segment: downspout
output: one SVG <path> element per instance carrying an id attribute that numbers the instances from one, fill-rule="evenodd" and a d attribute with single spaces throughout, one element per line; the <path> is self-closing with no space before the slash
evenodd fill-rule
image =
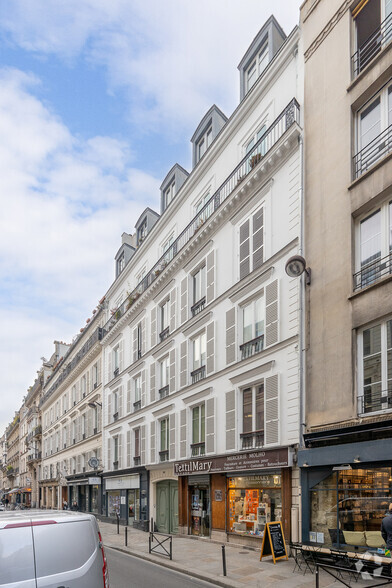
<path id="1" fill-rule="evenodd" d="M 305 324 L 306 313 L 305 303 L 306 275 L 304 272 L 300 279 L 299 312 L 299 347 L 300 351 L 299 364 L 299 446 L 301 450 L 304 446 L 305 409 L 306 391 L 306 376 L 305 372 L 306 366 Z M 304 217 L 305 213 L 304 196 L 304 145 L 302 133 L 299 137 L 300 176 L 299 202 L 300 210 L 300 214 L 299 251 L 299 255 L 305 257 L 304 252 Z"/>

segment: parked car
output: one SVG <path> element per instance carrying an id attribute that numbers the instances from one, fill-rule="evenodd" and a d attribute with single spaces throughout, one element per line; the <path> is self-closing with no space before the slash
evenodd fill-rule
<path id="1" fill-rule="evenodd" d="M 69 588 L 109 588 L 108 569 L 101 536 L 97 522 L 93 515 L 66 511 L 31 511 L 8 511 L 0 513 L 0 587 L 15 588 L 58 588 L 62 586 Z"/>

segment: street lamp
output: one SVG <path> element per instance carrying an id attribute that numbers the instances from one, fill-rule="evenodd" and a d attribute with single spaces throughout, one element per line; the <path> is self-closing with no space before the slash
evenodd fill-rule
<path id="1" fill-rule="evenodd" d="M 311 281 L 311 269 L 306 267 L 306 261 L 303 257 L 299 255 L 295 255 L 288 259 L 285 265 L 285 270 L 287 274 L 291 277 L 300 277 L 305 271 L 306 277 L 306 285 L 310 285 Z"/>
<path id="2" fill-rule="evenodd" d="M 102 403 L 101 403 L 97 401 L 92 401 L 88 403 L 88 406 L 91 408 L 96 408 L 98 406 L 102 408 Z"/>

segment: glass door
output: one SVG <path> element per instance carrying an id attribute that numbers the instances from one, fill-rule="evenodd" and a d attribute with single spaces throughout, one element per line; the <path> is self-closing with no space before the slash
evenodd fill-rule
<path id="1" fill-rule="evenodd" d="M 191 535 L 207 537 L 210 535 L 210 512 L 209 489 L 208 487 L 190 487 L 191 509 L 191 520 L 190 531 Z"/>

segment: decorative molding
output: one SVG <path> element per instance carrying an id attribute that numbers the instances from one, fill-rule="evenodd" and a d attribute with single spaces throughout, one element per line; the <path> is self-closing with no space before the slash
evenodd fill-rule
<path id="1" fill-rule="evenodd" d="M 158 417 L 164 415 L 162 414 L 167 414 L 171 411 L 172 411 L 175 406 L 175 404 L 173 403 L 171 404 L 166 406 L 155 411 L 152 411 L 152 415 L 155 417 Z"/>
<path id="2" fill-rule="evenodd" d="M 187 337 L 191 336 L 193 333 L 206 324 L 211 320 L 213 315 L 211 311 L 204 314 L 200 313 L 201 314 L 196 315 L 195 320 L 192 320 L 190 325 L 189 323 L 186 328 L 181 331 Z"/>
<path id="3" fill-rule="evenodd" d="M 247 384 L 252 381 L 260 377 L 260 375 L 266 373 L 264 372 L 270 371 L 275 363 L 275 360 L 272 360 L 260 365 L 257 367 L 242 373 L 229 379 L 231 383 L 235 385 L 240 384 Z"/>
<path id="4" fill-rule="evenodd" d="M 351 4 L 352 4 L 352 0 L 345 0 L 341 6 L 331 19 L 305 52 L 304 57 L 305 62 L 309 59 L 322 43 L 338 23 L 346 12 Z M 314 6 L 310 9 L 313 10 Z"/>
<path id="5" fill-rule="evenodd" d="M 210 395 L 213 389 L 214 388 L 210 387 L 206 389 L 195 394 L 193 394 L 182 399 L 185 405 L 186 404 L 187 405 L 196 402 L 201 399 Z"/>

